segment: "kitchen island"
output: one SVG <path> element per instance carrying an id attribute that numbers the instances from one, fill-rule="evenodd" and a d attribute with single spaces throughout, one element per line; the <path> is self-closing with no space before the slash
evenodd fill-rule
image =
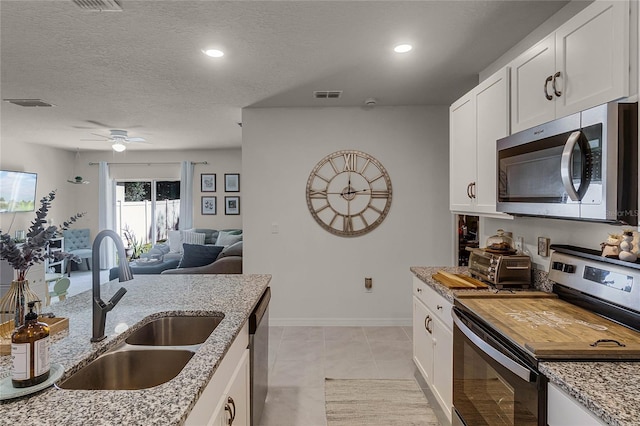
<path id="1" fill-rule="evenodd" d="M 45 309 L 55 312 L 56 316 L 69 318 L 69 330 L 56 335 L 52 339 L 50 355 L 52 364 L 61 364 L 65 370 L 61 382 L 101 354 L 123 342 L 131 333 L 152 319 L 174 315 L 206 315 L 222 313 L 224 318 L 183 369 L 175 378 L 161 385 L 149 389 L 109 391 L 59 389 L 52 387 L 29 396 L 3 401 L 0 407 L 0 418 L 4 424 L 99 425 L 140 425 L 157 424 L 168 425 L 183 424 L 190 412 L 270 282 L 271 275 L 138 275 L 133 280 L 122 283 L 112 281 L 102 285 L 102 296 L 106 301 L 123 285 L 128 291 L 107 317 L 106 326 L 107 339 L 91 344 L 92 320 L 91 290 L 80 294 Z M 7 373 L 11 367 L 11 356 L 1 356 L 0 361 L 0 373 Z"/>
<path id="2" fill-rule="evenodd" d="M 554 384 L 581 404 L 595 417 L 603 424 L 619 426 L 636 426 L 640 417 L 640 392 L 637 385 L 640 380 L 640 362 L 592 361 L 579 362 L 573 361 L 540 361 L 539 366 L 540 371 L 547 377 L 550 383 Z M 467 267 L 416 267 L 409 268 L 413 275 L 451 303 L 457 295 L 468 292 L 476 292 L 497 291 L 493 289 L 485 290 L 451 290 L 432 278 L 433 274 L 440 270 L 447 272 L 461 274 L 467 274 Z M 547 291 L 551 288 L 545 274 L 540 271 L 534 271 L 534 287 Z"/>

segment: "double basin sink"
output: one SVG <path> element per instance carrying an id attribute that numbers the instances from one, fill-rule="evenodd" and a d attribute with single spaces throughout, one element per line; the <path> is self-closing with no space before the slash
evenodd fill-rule
<path id="1" fill-rule="evenodd" d="M 222 313 L 210 316 L 169 316 L 153 320 L 135 331 L 120 345 L 100 356 L 56 386 L 62 389 L 89 390 L 133 390 L 150 388 L 167 382 L 176 377 L 192 357 L 197 349 L 210 335 L 225 317 Z"/>

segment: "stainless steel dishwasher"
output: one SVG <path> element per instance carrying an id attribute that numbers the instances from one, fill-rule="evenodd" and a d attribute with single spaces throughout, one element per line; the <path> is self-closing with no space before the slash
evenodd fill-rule
<path id="1" fill-rule="evenodd" d="M 259 426 L 268 390 L 268 379 L 269 325 L 269 312 L 268 307 L 271 294 L 269 286 L 265 291 L 249 319 L 249 325 L 250 373 L 251 424 L 251 426 Z"/>

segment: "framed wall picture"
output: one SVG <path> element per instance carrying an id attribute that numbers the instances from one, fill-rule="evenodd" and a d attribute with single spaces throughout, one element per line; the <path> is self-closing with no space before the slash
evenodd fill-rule
<path id="1" fill-rule="evenodd" d="M 216 174 L 203 174 L 205 173 L 201 174 L 201 192 L 216 192 Z"/>
<path id="2" fill-rule="evenodd" d="M 234 196 L 230 197 L 225 197 L 225 214 L 228 215 L 239 215 L 240 213 L 240 208 L 239 203 L 240 197 Z"/>
<path id="3" fill-rule="evenodd" d="M 240 176 L 239 174 L 225 174 L 225 192 L 239 192 L 240 190 L 240 186 L 239 182 Z"/>
<path id="4" fill-rule="evenodd" d="M 216 215 L 217 211 L 216 207 L 217 205 L 217 197 L 213 196 L 201 196 L 201 215 Z"/>

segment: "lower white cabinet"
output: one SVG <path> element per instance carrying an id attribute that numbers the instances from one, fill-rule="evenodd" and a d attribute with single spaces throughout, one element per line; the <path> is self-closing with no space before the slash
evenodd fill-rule
<path id="1" fill-rule="evenodd" d="M 414 277 L 413 318 L 413 358 L 415 363 L 447 417 L 451 422 L 452 405 L 453 339 L 451 320 L 451 312 L 452 304 L 442 297 L 434 290 Z"/>
<path id="2" fill-rule="evenodd" d="M 605 424 L 588 411 L 583 405 L 566 393 L 553 383 L 549 383 L 547 399 L 548 407 L 548 413 L 547 422 L 548 426 L 599 426 Z"/>
<path id="3" fill-rule="evenodd" d="M 250 426 L 249 352 L 248 345 L 248 328 L 246 324 L 230 348 L 186 420 L 185 425 L 210 426 Z"/>

